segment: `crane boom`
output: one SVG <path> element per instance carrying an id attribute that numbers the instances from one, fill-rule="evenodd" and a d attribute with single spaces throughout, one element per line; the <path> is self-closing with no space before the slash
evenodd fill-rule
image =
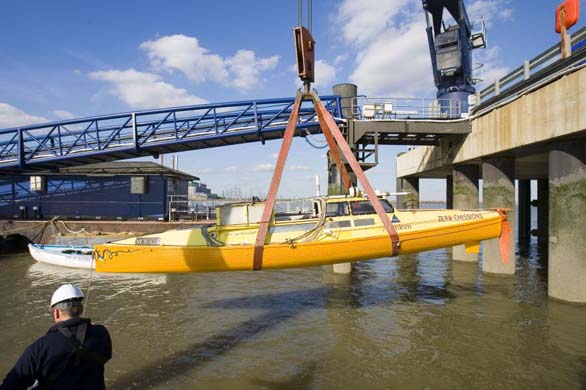
<path id="1" fill-rule="evenodd" d="M 472 75 L 472 50 L 476 48 L 485 47 L 484 31 L 473 33 L 463 0 L 422 0 L 424 9 L 426 13 L 427 26 L 426 30 L 428 39 L 435 84 L 437 88 L 437 97 L 440 102 L 440 108 L 442 112 L 450 113 L 455 108 L 454 104 L 459 105 L 461 112 L 468 112 L 468 96 L 475 93 L 474 82 Z M 444 18 L 444 8 L 457 24 L 451 25 L 446 25 Z"/>

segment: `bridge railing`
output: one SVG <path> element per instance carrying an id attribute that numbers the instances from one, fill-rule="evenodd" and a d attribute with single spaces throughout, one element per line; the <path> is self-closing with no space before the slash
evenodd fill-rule
<path id="1" fill-rule="evenodd" d="M 527 80 L 534 74 L 555 62 L 561 59 L 561 44 L 557 43 L 530 60 L 526 60 L 523 65 L 515 69 L 508 74 L 498 79 L 493 83 L 481 90 L 477 91 L 476 96 L 477 105 L 493 97 L 498 95 L 522 81 Z M 574 32 L 571 36 L 571 46 L 578 50 L 583 50 L 585 45 L 586 35 L 586 26 Z"/>
<path id="2" fill-rule="evenodd" d="M 461 102 L 457 100 L 422 98 L 400 98 L 392 97 L 388 98 L 380 97 L 376 97 L 358 96 L 352 100 L 352 109 L 353 117 L 357 119 L 366 120 L 397 119 L 401 120 L 410 119 L 435 119 L 439 120 L 452 119 L 458 119 L 462 118 L 462 109 Z"/>
<path id="3" fill-rule="evenodd" d="M 228 140 L 248 135 L 256 136 L 259 140 L 263 139 L 263 134 L 284 129 L 294 102 L 294 98 L 282 98 L 211 104 L 132 112 L 127 113 L 70 120 L 0 130 L 0 169 L 9 166 L 17 166 L 21 167 L 51 160 L 61 160 L 78 157 L 89 157 L 106 153 L 114 153 L 128 151 L 136 155 L 147 155 L 149 149 L 198 141 Z M 314 108 L 310 103 L 304 103 L 301 108 L 297 127 L 304 128 L 314 126 L 318 123 Z M 321 100 L 329 111 L 336 117 L 341 117 L 339 96 L 322 96 Z"/>

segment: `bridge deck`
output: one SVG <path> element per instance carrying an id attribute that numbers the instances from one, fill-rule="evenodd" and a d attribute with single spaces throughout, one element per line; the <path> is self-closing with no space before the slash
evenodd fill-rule
<path id="1" fill-rule="evenodd" d="M 269 140 L 282 137 L 294 98 L 283 98 L 211 104 L 144 111 L 71 120 L 0 130 L 0 171 L 9 172 L 54 169 L 62 167 L 167 153 Z M 301 109 L 296 136 L 321 132 L 313 106 L 306 102 Z M 326 107 L 336 118 L 340 117 L 338 96 L 325 96 L 320 98 Z"/>

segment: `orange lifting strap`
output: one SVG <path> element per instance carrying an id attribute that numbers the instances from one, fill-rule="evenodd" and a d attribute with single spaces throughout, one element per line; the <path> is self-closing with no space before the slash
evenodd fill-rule
<path id="1" fill-rule="evenodd" d="M 279 186 L 298 120 L 300 107 L 303 100 L 311 100 L 315 108 L 322 131 L 327 141 L 331 155 L 340 173 L 344 187 L 348 190 L 352 185 L 348 171 L 340 155 L 340 151 L 361 184 L 391 239 L 392 251 L 391 255 L 395 256 L 399 253 L 400 243 L 398 235 L 368 180 L 331 114 L 326 109 L 315 91 L 310 93 L 310 84 L 314 78 L 314 53 L 315 43 L 309 31 L 301 26 L 294 28 L 295 46 L 299 77 L 304 83 L 305 93 L 298 91 L 289 117 L 275 168 L 267 196 L 255 243 L 253 261 L 253 270 L 262 270 L 264 248 Z"/>
<path id="2" fill-rule="evenodd" d="M 392 245 L 392 256 L 396 256 L 399 252 L 400 246 L 398 235 L 368 180 L 332 116 L 326 109 L 315 92 L 311 92 L 311 98 L 315 107 L 322 130 L 327 139 L 331 152 L 340 171 L 347 190 L 351 185 L 348 173 L 338 153 L 338 147 L 365 190 L 378 215 L 391 239 Z M 267 196 L 255 243 L 254 254 L 253 270 L 262 270 L 264 247 L 278 190 L 285 164 L 295 131 L 300 106 L 304 96 L 298 91 L 287 125 L 276 165 Z"/>
<path id="3" fill-rule="evenodd" d="M 253 270 L 261 270 L 265 240 L 266 238 L 277 194 L 285 164 L 295 131 L 298 118 L 299 109 L 302 101 L 302 94 L 298 90 L 287 124 L 279 154 L 265 203 L 262 216 L 260 221 L 254 248 L 254 255 Z"/>

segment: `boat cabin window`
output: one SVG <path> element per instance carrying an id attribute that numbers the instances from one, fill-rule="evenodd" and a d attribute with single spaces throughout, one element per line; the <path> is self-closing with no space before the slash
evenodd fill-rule
<path id="1" fill-rule="evenodd" d="M 367 200 L 363 201 L 354 201 L 350 202 L 352 210 L 352 215 L 356 215 L 377 214 L 371 202 Z M 386 213 L 390 213 L 394 212 L 393 207 L 386 200 L 382 199 L 380 201 L 382 206 Z"/>
<path id="2" fill-rule="evenodd" d="M 326 208 L 326 217 L 346 216 L 350 215 L 348 203 L 346 202 L 338 202 L 334 203 L 327 203 Z"/>

